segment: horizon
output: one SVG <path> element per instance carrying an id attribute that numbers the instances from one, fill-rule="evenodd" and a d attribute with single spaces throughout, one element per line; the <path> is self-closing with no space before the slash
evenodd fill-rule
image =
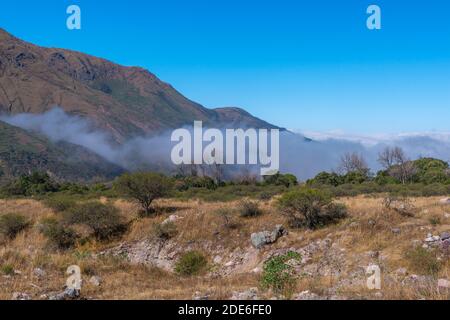
<path id="1" fill-rule="evenodd" d="M 177 1 L 163 4 L 150 1 L 134 7 L 101 1 L 94 4 L 86 1 L 63 1 L 57 5 L 28 3 L 26 12 L 12 5 L 6 4 L 0 14 L 1 27 L 17 37 L 41 46 L 66 48 L 98 56 L 123 65 L 144 67 L 164 81 L 169 83 L 188 98 L 210 108 L 233 106 L 242 108 L 254 115 L 281 127 L 303 132 L 343 132 L 349 135 L 366 135 L 395 134 L 403 132 L 448 132 L 447 120 L 450 116 L 450 42 L 450 25 L 444 21 L 450 4 L 443 1 L 433 0 L 434 6 L 398 1 L 394 4 L 379 0 L 373 2 L 380 6 L 382 14 L 382 30 L 368 30 L 366 25 L 368 1 L 353 1 L 342 4 L 321 1 L 315 4 L 301 4 L 284 1 L 284 6 L 275 7 L 268 1 L 253 6 L 249 3 L 239 5 L 235 2 L 208 4 L 203 1 L 187 4 Z M 78 4 L 82 11 L 82 29 L 70 31 L 65 28 L 66 9 L 69 4 Z M 170 11 L 174 5 L 184 10 Z"/>

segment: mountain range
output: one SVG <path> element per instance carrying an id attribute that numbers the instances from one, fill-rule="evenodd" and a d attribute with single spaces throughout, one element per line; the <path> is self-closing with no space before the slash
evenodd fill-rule
<path id="1" fill-rule="evenodd" d="M 41 47 L 19 39 L 0 28 L 0 115 L 8 116 L 26 113 L 42 114 L 55 107 L 61 108 L 68 114 L 88 120 L 97 129 L 106 132 L 117 145 L 134 138 L 146 136 L 155 136 L 162 132 L 192 124 L 194 120 L 203 121 L 205 126 L 218 127 L 235 127 L 274 128 L 278 127 L 255 117 L 240 108 L 225 108 L 209 109 L 185 97 L 169 84 L 162 81 L 149 71 L 139 67 L 130 67 L 122 66 L 106 60 L 71 50 Z M 1 147 L 0 152 L 0 175 L 18 175 L 33 169 L 46 170 L 58 177 L 68 179 L 75 177 L 92 178 L 91 170 L 97 171 L 100 176 L 108 177 L 120 171 L 118 167 L 105 162 L 105 166 L 99 166 L 99 156 L 80 146 L 52 142 L 34 132 L 28 132 L 0 122 Z"/>

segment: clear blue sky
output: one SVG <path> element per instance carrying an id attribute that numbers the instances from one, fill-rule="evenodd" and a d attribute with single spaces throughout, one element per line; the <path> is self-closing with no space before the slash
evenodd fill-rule
<path id="1" fill-rule="evenodd" d="M 188 97 L 208 107 L 239 106 L 270 122 L 293 129 L 323 131 L 340 129 L 352 133 L 383 133 L 405 131 L 449 130 L 450 110 L 450 4 L 448 0 L 409 1 L 403 0 L 316 0 L 312 1 L 216 0 L 128 0 L 124 1 L 88 0 L 53 0 L 39 1 L 23 0 L 20 6 L 12 1 L 3 1 L 0 10 L 0 26 L 19 37 L 41 45 L 74 49 L 109 59 L 122 64 L 143 66 L 171 84 Z M 66 7 L 71 4 L 78 4 L 82 10 L 82 31 L 70 31 L 66 29 Z M 378 4 L 382 10 L 382 31 L 369 31 L 366 27 L 366 10 L 369 4 Z"/>

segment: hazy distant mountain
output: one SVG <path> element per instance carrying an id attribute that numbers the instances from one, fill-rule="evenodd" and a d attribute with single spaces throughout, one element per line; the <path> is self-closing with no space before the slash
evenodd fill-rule
<path id="1" fill-rule="evenodd" d="M 45 48 L 21 41 L 0 28 L 0 113 L 12 114 L 25 113 L 42 113 L 56 106 L 60 107 L 68 113 L 89 118 L 95 123 L 97 127 L 110 133 L 118 143 L 133 137 L 153 134 L 164 130 L 192 124 L 194 120 L 203 120 L 205 125 L 220 126 L 230 124 L 260 128 L 276 128 L 275 126 L 256 118 L 239 108 L 208 109 L 187 99 L 168 84 L 163 82 L 150 72 L 138 67 L 124 67 L 108 61 L 81 53 L 62 49 Z"/>
<path id="2" fill-rule="evenodd" d="M 34 171 L 44 171 L 55 177 L 60 179 L 80 181 L 85 180 L 92 180 L 96 178 L 103 180 L 112 178 L 117 175 L 122 173 L 123 169 L 105 160 L 94 153 L 89 151 L 83 147 L 64 142 L 54 143 L 43 137 L 28 132 L 0 121 L 0 181 L 16 176 L 33 172 Z"/>

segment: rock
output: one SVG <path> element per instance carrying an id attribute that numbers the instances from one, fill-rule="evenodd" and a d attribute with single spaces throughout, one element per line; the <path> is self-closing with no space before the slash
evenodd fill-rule
<path id="1" fill-rule="evenodd" d="M 444 216 L 446 218 L 450 218 L 450 214 L 449 213 L 445 213 Z"/>
<path id="2" fill-rule="evenodd" d="M 307 290 L 302 292 L 301 292 L 294 296 L 293 299 L 294 300 L 320 300 L 320 298 L 318 295 Z"/>
<path id="3" fill-rule="evenodd" d="M 440 235 L 440 239 L 443 241 L 449 239 L 450 239 L 450 233 L 448 232 L 444 232 Z"/>
<path id="4" fill-rule="evenodd" d="M 75 289 L 67 288 L 62 292 L 60 293 L 55 295 L 49 296 L 49 300 L 71 300 L 76 299 L 80 297 L 80 291 Z"/>
<path id="5" fill-rule="evenodd" d="M 213 262 L 216 264 L 220 264 L 222 261 L 223 260 L 222 257 L 217 255 L 217 256 L 214 257 Z"/>
<path id="6" fill-rule="evenodd" d="M 406 276 L 408 273 L 407 269 L 405 268 L 400 268 L 396 270 L 395 273 L 397 275 L 402 276 Z"/>
<path id="7" fill-rule="evenodd" d="M 439 279 L 438 282 L 438 289 L 450 289 L 450 281 L 446 279 Z"/>
<path id="8" fill-rule="evenodd" d="M 450 204 L 450 198 L 446 198 L 442 199 L 438 202 L 440 202 L 440 204 L 446 205 Z"/>
<path id="9" fill-rule="evenodd" d="M 277 239 L 285 235 L 287 235 L 287 232 L 282 225 L 277 225 L 273 231 L 264 231 L 251 234 L 251 242 L 254 247 L 258 249 L 262 248 L 264 245 L 271 244 L 277 241 Z"/>
<path id="10" fill-rule="evenodd" d="M 201 292 L 197 291 L 196 291 L 193 296 L 192 299 L 195 300 L 199 301 L 201 300 L 206 301 L 204 300 L 209 300 L 209 294 L 202 294 Z"/>
<path id="11" fill-rule="evenodd" d="M 392 233 L 396 234 L 400 234 L 401 233 L 401 229 L 399 228 L 393 228 L 391 229 Z"/>
<path id="12" fill-rule="evenodd" d="M 259 300 L 258 293 L 258 289 L 256 288 L 251 288 L 247 290 L 242 292 L 240 292 L 234 291 L 232 294 L 231 300 Z"/>
<path id="13" fill-rule="evenodd" d="M 262 272 L 262 269 L 259 267 L 255 267 L 257 268 L 252 269 L 252 273 L 256 273 L 257 274 Z"/>
<path id="14" fill-rule="evenodd" d="M 173 223 L 177 221 L 180 218 L 176 215 L 171 215 L 160 224 L 165 224 L 171 222 Z"/>
<path id="15" fill-rule="evenodd" d="M 12 294 L 12 300 L 20 300 L 22 301 L 31 300 L 31 299 L 30 295 L 26 293 L 16 292 Z"/>
<path id="16" fill-rule="evenodd" d="M 33 274 L 38 278 L 43 278 L 48 274 L 45 271 L 40 268 L 36 268 L 33 270 Z"/>
<path id="17" fill-rule="evenodd" d="M 102 279 L 100 277 L 96 276 L 92 276 L 89 280 L 89 283 L 93 285 L 93 286 L 97 286 L 97 287 L 101 285 Z"/>
<path id="18" fill-rule="evenodd" d="M 429 233 L 427 237 L 424 241 L 428 243 L 432 243 L 435 242 L 440 241 L 441 238 L 438 236 L 434 236 L 430 234 Z"/>

